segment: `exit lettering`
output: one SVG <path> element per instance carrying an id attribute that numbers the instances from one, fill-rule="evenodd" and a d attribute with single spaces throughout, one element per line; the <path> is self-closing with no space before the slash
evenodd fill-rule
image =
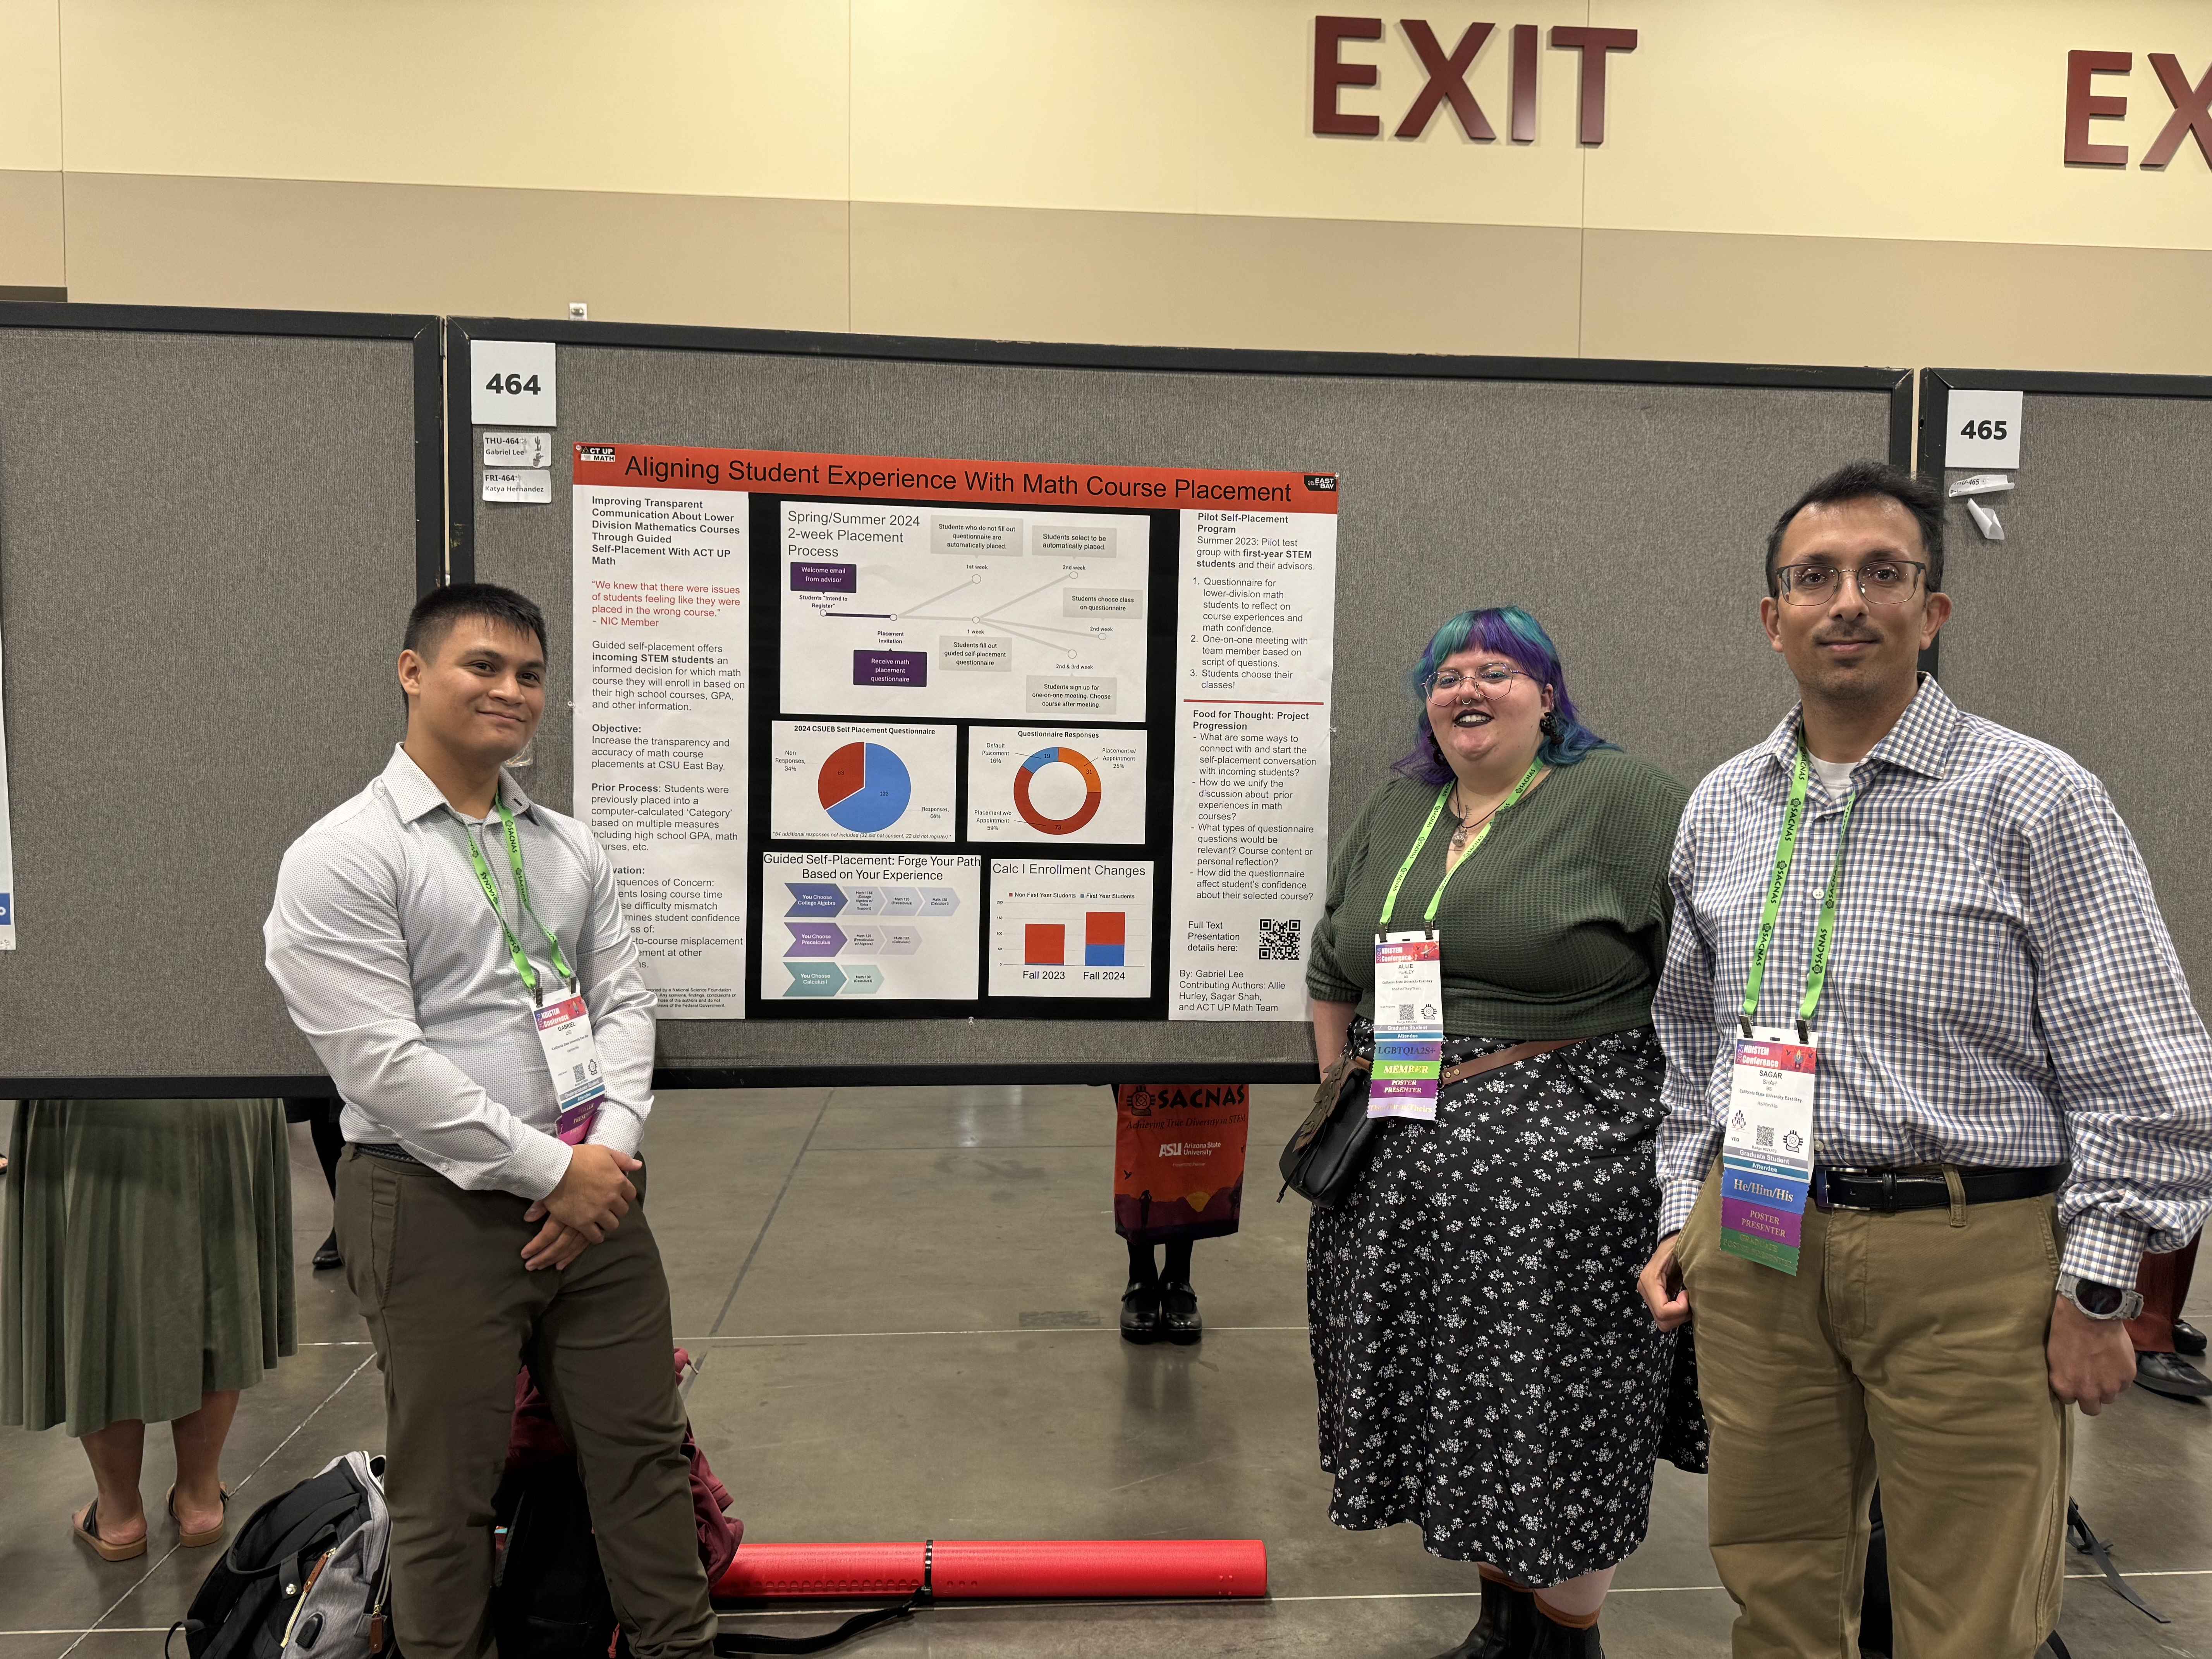
<path id="1" fill-rule="evenodd" d="M 1498 135 L 1466 82 L 1468 75 L 1497 30 L 1497 25 L 1482 21 L 1468 25 L 1449 52 L 1426 21 L 1404 18 L 1399 25 L 1426 77 L 1394 131 L 1397 139 L 1419 139 L 1439 112 L 1448 106 L 1466 138 L 1492 143 Z M 1378 86 L 1378 65 L 1343 60 L 1345 43 L 1381 40 L 1385 32 L 1382 18 L 1324 15 L 1315 18 L 1312 126 L 1316 135 L 1375 137 L 1382 132 L 1380 116 L 1343 110 L 1343 89 Z M 1551 48 L 1576 52 L 1579 61 L 1578 138 L 1582 145 L 1601 145 L 1605 138 L 1607 64 L 1610 53 L 1634 52 L 1638 38 L 1635 29 L 1557 25 L 1548 32 Z M 1540 30 L 1537 25 L 1515 24 L 1510 32 L 1509 132 L 1511 143 L 1524 144 L 1535 141 Z"/>
<path id="2" fill-rule="evenodd" d="M 2068 53 L 2063 160 L 2069 165 L 2125 167 L 2130 156 L 2125 144 L 2094 142 L 2091 136 L 2092 121 L 2118 119 L 2127 114 L 2127 97 L 2096 92 L 2094 76 L 2130 75 L 2134 55 L 2129 52 L 2074 51 Z M 2193 85 L 2173 53 L 2149 53 L 2149 62 L 2173 111 L 2138 163 L 2142 169 L 2163 169 L 2173 160 L 2185 137 L 2195 137 L 2201 155 L 2212 167 L 2212 66 Z"/>

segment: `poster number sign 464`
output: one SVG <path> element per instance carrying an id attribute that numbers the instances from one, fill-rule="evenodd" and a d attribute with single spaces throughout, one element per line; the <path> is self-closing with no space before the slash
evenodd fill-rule
<path id="1" fill-rule="evenodd" d="M 552 343 L 478 340 L 471 344 L 471 420 L 474 424 L 550 428 L 556 425 L 556 349 Z"/>

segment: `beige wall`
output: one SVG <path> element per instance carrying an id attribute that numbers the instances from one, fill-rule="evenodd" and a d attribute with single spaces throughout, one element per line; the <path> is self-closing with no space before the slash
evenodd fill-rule
<path id="1" fill-rule="evenodd" d="M 1381 85 L 1346 90 L 1346 108 L 1382 116 L 1387 131 L 1422 81 L 1395 18 L 1425 15 L 1448 47 L 1467 22 L 1500 22 L 1468 84 L 1502 130 L 1508 24 L 1559 21 L 1636 27 L 1638 49 L 1610 60 L 1607 143 L 1574 143 L 1575 53 L 1540 53 L 1539 135 L 1534 144 L 1468 143 L 1444 112 L 1413 142 L 1321 137 L 1310 132 L 1311 15 L 1284 0 L 0 0 L 0 289 L 66 284 L 73 300 L 557 315 L 572 298 L 599 319 L 1188 344 L 2212 373 L 2212 171 L 2193 143 L 2162 172 L 2062 163 L 2066 58 L 2069 47 L 2133 51 L 2135 72 L 2098 85 L 2130 100 L 2096 136 L 2141 153 L 2168 113 L 2150 52 L 2171 52 L 2194 78 L 2212 67 L 2212 8 L 2196 0 L 1530 0 L 1515 8 L 1441 3 L 1389 13 L 1389 34 L 1346 58 L 1377 64 Z"/>

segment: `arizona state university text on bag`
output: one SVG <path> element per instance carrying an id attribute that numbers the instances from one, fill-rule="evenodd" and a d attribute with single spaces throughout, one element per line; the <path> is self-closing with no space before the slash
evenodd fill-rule
<path id="1" fill-rule="evenodd" d="M 1233 1234 L 1239 1226 L 1249 1121 L 1248 1085 L 1123 1085 L 1115 1086 L 1117 1112 L 1115 1218 L 1116 1231 L 1133 1243 L 1145 1244 Z"/>

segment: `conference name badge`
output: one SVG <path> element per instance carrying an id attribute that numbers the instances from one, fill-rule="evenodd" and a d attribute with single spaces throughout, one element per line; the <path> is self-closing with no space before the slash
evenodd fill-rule
<path id="1" fill-rule="evenodd" d="M 1795 1275 L 1800 1260 L 1803 1213 L 1812 1176 L 1814 1109 L 1818 1049 L 1811 1042 L 1796 1042 L 1794 1033 L 1767 1030 L 1735 1042 L 1723 1150 L 1720 1248 L 1729 1254 Z"/>
<path id="2" fill-rule="evenodd" d="M 1367 1113 L 1370 1118 L 1401 1117 L 1432 1122 L 1435 1119 L 1443 1042 L 1440 936 L 1431 931 L 1388 933 L 1377 939 L 1375 949 L 1375 1054 L 1370 1081 Z"/>
<path id="3" fill-rule="evenodd" d="M 579 991 L 532 1008 L 533 1022 L 560 1103 L 556 1131 L 559 1139 L 572 1146 L 581 1145 L 592 1132 L 605 1096 L 600 1065 L 586 1000 Z"/>

